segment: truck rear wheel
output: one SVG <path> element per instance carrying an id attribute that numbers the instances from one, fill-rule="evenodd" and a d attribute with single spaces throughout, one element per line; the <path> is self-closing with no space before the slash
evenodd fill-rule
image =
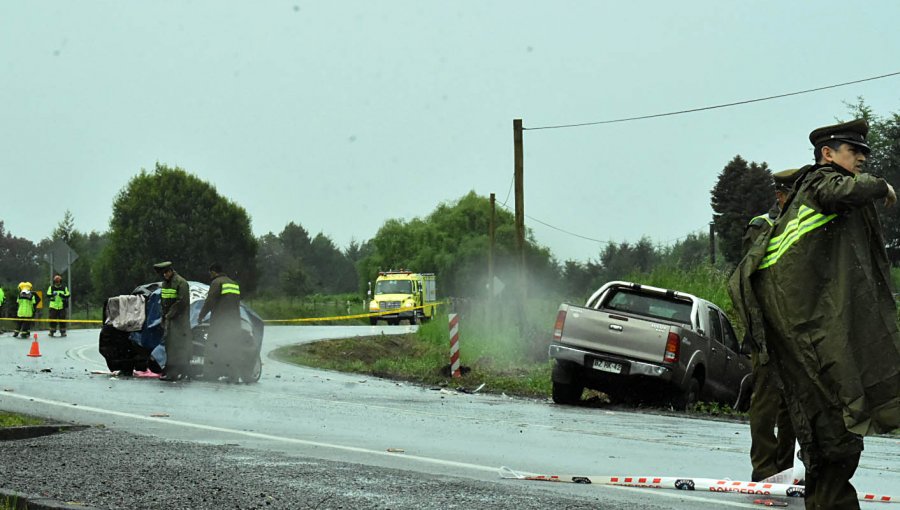
<path id="1" fill-rule="evenodd" d="M 584 385 L 577 383 L 566 383 L 552 382 L 552 398 L 554 403 L 562 405 L 575 405 L 580 403 L 582 394 L 584 389 Z"/>
<path id="2" fill-rule="evenodd" d="M 700 383 L 696 377 L 692 377 L 686 388 L 673 399 L 673 405 L 676 410 L 681 411 L 690 411 L 699 400 L 700 390 L 701 388 Z"/>
<path id="3" fill-rule="evenodd" d="M 557 360 L 552 372 L 552 398 L 554 403 L 564 405 L 575 405 L 580 403 L 582 394 L 584 389 L 584 385 L 571 363 L 563 361 Z"/>

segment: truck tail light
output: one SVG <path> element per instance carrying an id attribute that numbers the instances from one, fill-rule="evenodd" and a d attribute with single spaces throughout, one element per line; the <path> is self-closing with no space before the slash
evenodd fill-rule
<path id="1" fill-rule="evenodd" d="M 557 341 L 561 340 L 562 332 L 566 316 L 566 311 L 562 310 L 558 312 L 556 320 L 554 327 L 553 336 L 553 340 Z"/>
<path id="2" fill-rule="evenodd" d="M 673 363 L 678 362 L 680 351 L 680 337 L 674 332 L 669 332 L 666 344 L 663 362 Z"/>

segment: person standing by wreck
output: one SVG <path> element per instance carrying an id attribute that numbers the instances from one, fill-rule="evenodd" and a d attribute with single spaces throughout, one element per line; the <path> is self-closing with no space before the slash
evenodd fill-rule
<path id="1" fill-rule="evenodd" d="M 198 315 L 198 322 L 202 322 L 206 315 L 212 313 L 204 355 L 204 377 L 213 380 L 226 375 L 235 383 L 243 372 L 244 366 L 248 363 L 239 344 L 242 335 L 240 312 L 241 293 L 239 284 L 224 273 L 221 264 L 213 263 L 209 268 L 211 282 L 206 299 Z"/>
<path id="2" fill-rule="evenodd" d="M 867 143 L 868 124 L 864 119 L 814 129 L 808 137 L 814 148 L 816 165 L 804 171 L 770 233 L 755 240 L 729 281 L 729 293 L 760 351 L 761 360 L 775 362 L 777 383 L 782 387 L 806 469 L 806 509 L 859 509 L 857 494 L 850 481 L 859 463 L 865 435 L 888 432 L 900 426 L 900 338 L 883 234 L 875 206 L 876 199 L 894 206 L 897 196 L 892 186 L 884 179 L 861 171 L 870 149 Z"/>
<path id="3" fill-rule="evenodd" d="M 167 381 L 177 381 L 188 377 L 192 352 L 192 343 L 190 321 L 190 293 L 187 281 L 173 270 L 172 262 L 166 261 L 154 265 L 154 269 L 164 278 L 161 288 L 161 304 L 163 320 L 163 341 L 166 351 L 166 363 L 160 380 Z"/>

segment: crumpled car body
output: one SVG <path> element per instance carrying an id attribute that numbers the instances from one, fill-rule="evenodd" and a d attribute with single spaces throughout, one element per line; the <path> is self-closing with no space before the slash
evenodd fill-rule
<path id="1" fill-rule="evenodd" d="M 165 346 L 162 342 L 163 334 L 160 295 L 161 282 L 153 282 L 136 287 L 131 295 L 143 296 L 145 317 L 142 327 L 137 331 L 121 331 L 112 327 L 107 317 L 108 309 L 104 306 L 104 326 L 100 334 L 100 351 L 106 360 L 109 369 L 127 373 L 149 370 L 160 374 L 166 363 Z M 243 364 L 246 368 L 231 377 L 232 382 L 257 382 L 261 374 L 261 360 L 260 353 L 264 330 L 263 320 L 248 305 L 240 303 L 241 331 L 238 335 L 241 355 L 249 358 Z M 202 324 L 198 319 L 209 289 L 208 285 L 194 281 L 188 281 L 190 293 L 190 322 L 193 333 L 193 354 L 191 360 L 191 377 L 202 379 L 207 349 L 211 347 L 208 339 L 209 315 Z"/>

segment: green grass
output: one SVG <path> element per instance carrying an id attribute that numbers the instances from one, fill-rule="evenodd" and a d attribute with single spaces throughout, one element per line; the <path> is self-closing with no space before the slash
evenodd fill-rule
<path id="1" fill-rule="evenodd" d="M 358 294 L 342 294 L 338 295 L 316 295 L 301 297 L 280 297 L 276 298 L 264 297 L 249 299 L 243 301 L 265 320 L 285 320 L 303 318 L 338 317 L 369 312 L 367 307 Z M 368 322 L 364 319 L 353 319 L 349 320 L 321 321 L 316 324 L 342 323 L 347 324 L 363 324 Z M 290 325 L 289 321 L 280 324 Z"/>
<path id="2" fill-rule="evenodd" d="M 459 340 L 461 365 L 467 369 L 464 378 L 449 377 L 449 331 L 446 310 L 440 310 L 434 319 L 421 325 L 416 334 L 379 336 L 327 341 L 280 349 L 276 356 L 291 362 L 323 368 L 417 382 L 430 385 L 459 386 L 471 389 L 485 383 L 485 391 L 546 398 L 550 392 L 550 365 L 546 352 L 557 303 L 528 302 L 522 323 L 514 319 L 520 316 L 518 311 L 507 306 L 502 309 L 498 306 L 488 313 L 486 303 L 469 302 L 466 310 L 460 314 Z"/>
<path id="3" fill-rule="evenodd" d="M 2 411 L 0 411 L 0 427 L 9 427 L 31 425 L 38 425 L 44 423 L 41 419 L 23 415 Z"/>

